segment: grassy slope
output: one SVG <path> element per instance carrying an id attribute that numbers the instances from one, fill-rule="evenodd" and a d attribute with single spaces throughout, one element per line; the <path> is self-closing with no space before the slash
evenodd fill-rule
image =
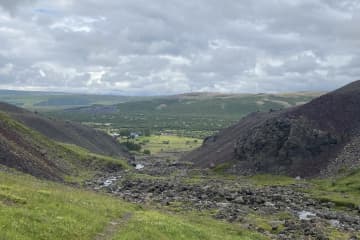
<path id="1" fill-rule="evenodd" d="M 306 192 L 313 197 L 322 201 L 327 202 L 333 202 L 338 207 L 346 207 L 355 208 L 360 207 L 360 169 L 351 172 L 343 176 L 331 178 L 321 179 L 316 179 L 306 180 L 307 183 L 309 183 L 309 187 L 302 190 Z M 249 178 L 250 181 L 257 186 L 284 186 L 293 184 L 297 182 L 294 178 L 290 178 L 285 176 L 261 175 L 257 175 Z"/>
<path id="2" fill-rule="evenodd" d="M 347 175 L 336 178 L 331 179 L 327 179 L 315 180 L 313 182 L 314 188 L 309 190 L 312 195 L 326 202 L 331 201 L 329 202 L 334 202 L 337 206 L 342 207 L 360 207 L 360 169 L 353 171 Z"/>
<path id="3" fill-rule="evenodd" d="M 8 140 L 13 149 L 15 155 L 21 154 L 30 160 L 39 157 L 34 155 L 34 152 L 39 151 L 47 152 L 43 157 L 43 158 L 53 162 L 66 173 L 63 177 L 69 180 L 78 182 L 83 179 L 90 177 L 98 171 L 113 169 L 123 169 L 128 167 L 123 160 L 103 156 L 90 153 L 86 150 L 74 145 L 66 144 L 55 142 L 49 139 L 37 132 L 12 119 L 4 113 L 0 112 L 0 120 L 4 125 L 12 134 L 20 137 L 23 142 L 32 146 L 32 149 L 26 149 L 21 145 L 19 143 Z"/>
<path id="4" fill-rule="evenodd" d="M 61 93 L 39 92 L 13 91 L 0 90 L 0 101 L 10 103 L 22 107 L 29 109 L 46 110 L 63 109 L 71 107 L 88 106 L 88 105 L 99 104 L 110 105 L 128 101 L 139 100 L 144 99 L 144 97 L 135 97 L 119 96 L 103 95 L 69 94 Z"/>
<path id="5" fill-rule="evenodd" d="M 195 214 L 181 215 L 174 215 L 153 210 L 143 209 L 135 205 L 127 203 L 106 195 L 86 191 L 65 186 L 56 183 L 41 181 L 25 174 L 0 172 L 0 239 L 28 240 L 32 239 L 41 240 L 60 240 L 64 239 L 71 240 L 94 239 L 97 234 L 103 232 L 113 219 L 120 219 L 126 215 L 130 216 L 126 221 L 122 222 L 114 236 L 109 236 L 105 239 L 123 240 L 150 239 L 169 239 L 173 240 L 182 239 L 250 239 L 265 239 L 260 236 L 243 230 L 239 226 L 216 221 L 206 216 L 200 216 Z"/>
<path id="6" fill-rule="evenodd" d="M 76 174 L 66 176 L 65 179 L 67 182 L 76 183 L 82 183 L 84 180 L 92 178 L 96 173 L 97 171 L 122 170 L 130 168 L 126 161 L 122 159 L 106 156 L 101 155 L 92 153 L 85 149 L 75 145 L 71 144 L 61 143 L 56 143 L 64 148 L 64 152 L 67 152 L 75 158 L 72 159 L 75 159 L 86 166 L 87 168 L 76 168 Z"/>
<path id="7" fill-rule="evenodd" d="M 164 240 L 168 239 L 175 240 L 197 240 L 201 239 L 206 240 L 212 240 L 225 239 L 223 240 L 240 239 L 247 240 L 256 239 L 260 240 L 265 238 L 257 234 L 247 232 L 234 225 L 228 223 L 220 222 L 196 214 L 184 216 L 173 216 L 153 211 L 147 211 L 135 214 L 132 221 L 121 231 L 117 234 L 114 240 L 140 240 L 144 239 L 151 240 Z"/>

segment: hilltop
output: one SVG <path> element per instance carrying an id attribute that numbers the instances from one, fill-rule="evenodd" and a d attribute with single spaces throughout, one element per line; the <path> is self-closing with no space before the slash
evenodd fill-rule
<path id="1" fill-rule="evenodd" d="M 108 105 L 131 101 L 134 101 L 143 99 L 147 99 L 147 97 L 138 97 L 115 95 L 86 94 L 74 93 L 49 92 L 35 91 L 25 91 L 3 90 L 0 89 L 0 101 L 5 102 L 21 107 L 28 109 L 34 110 L 35 109 L 40 111 L 51 110 L 57 109 L 56 110 L 69 108 L 74 107 L 87 106 L 95 104 L 99 104 Z"/>
<path id="2" fill-rule="evenodd" d="M 260 113 L 253 113 L 242 119 L 236 124 L 211 137 L 206 138 L 202 147 L 189 154 L 185 159 L 193 162 L 199 167 L 212 167 L 220 165 L 232 172 L 240 174 L 267 173 L 297 176 L 312 176 L 322 174 L 334 174 L 343 169 L 355 168 L 359 163 L 359 156 L 356 150 L 360 145 L 359 135 L 360 119 L 360 111 L 358 107 L 360 103 L 360 80 L 332 92 L 321 96 L 302 106 L 295 106 L 284 110 L 272 111 Z"/>

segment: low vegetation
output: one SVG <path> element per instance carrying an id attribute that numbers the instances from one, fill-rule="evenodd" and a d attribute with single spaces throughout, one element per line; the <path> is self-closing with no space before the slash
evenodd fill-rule
<path id="1" fill-rule="evenodd" d="M 238 227 L 224 222 L 220 222 L 209 218 L 206 216 L 200 216 L 195 214 L 191 214 L 175 216 L 171 216 L 161 213 L 153 211 L 149 211 L 145 212 L 139 212 L 134 215 L 132 220 L 125 229 L 120 231 L 113 240 L 140 240 L 144 239 L 151 240 L 164 240 L 168 239 L 175 240 L 197 240 L 201 239 L 206 240 L 216 240 L 221 239 L 228 240 L 239 239 L 237 240 L 266 239 L 258 234 L 245 231 Z"/>
<path id="2" fill-rule="evenodd" d="M 123 144 L 133 146 L 139 146 L 140 149 L 136 148 L 137 149 L 130 148 L 130 150 L 141 151 L 139 150 L 143 149 L 144 154 L 157 154 L 163 152 L 182 152 L 189 151 L 193 150 L 198 147 L 203 143 L 201 139 L 185 137 L 166 135 L 153 135 L 151 136 L 145 136 L 139 137 L 135 139 L 126 140 L 122 140 Z"/>
<path id="3" fill-rule="evenodd" d="M 197 214 L 176 215 L 143 208 L 133 204 L 126 203 L 117 199 L 103 194 L 86 191 L 51 182 L 42 181 L 20 173 L 8 173 L 0 171 L 0 240 L 10 239 L 25 240 L 35 239 L 40 240 L 60 240 L 64 239 L 71 240 L 94 239 L 98 236 L 105 237 L 100 239 L 128 240 L 145 239 L 167 239 L 171 240 L 200 239 L 235 239 L 240 240 L 263 239 L 260 235 L 243 230 L 240 226 L 216 221 L 206 216 L 201 216 Z M 107 227 L 116 221 L 120 225 L 111 231 L 106 231 Z"/>
<path id="4" fill-rule="evenodd" d="M 46 114 L 58 118 L 67 119 L 85 123 L 98 128 L 106 129 L 111 128 L 119 131 L 129 130 L 143 132 L 148 129 L 152 130 L 153 134 L 158 134 L 162 132 L 168 132 L 176 135 L 199 138 L 204 138 L 223 128 L 230 126 L 249 113 L 259 111 L 269 111 L 272 109 L 281 109 L 293 106 L 307 102 L 314 98 L 317 94 L 302 94 L 276 95 L 262 94 L 218 95 L 208 96 L 205 94 L 195 94 L 191 95 L 152 98 L 140 101 L 128 101 L 109 107 L 94 106 L 62 111 L 53 111 Z"/>
<path id="5" fill-rule="evenodd" d="M 359 208 L 360 211 L 360 168 L 351 172 L 343 176 L 327 179 L 321 179 L 313 180 L 312 183 L 313 187 L 308 189 L 309 193 L 313 196 L 325 202 L 331 202 L 335 203 L 338 207 L 342 207 Z"/>
<path id="6" fill-rule="evenodd" d="M 30 173 L 38 172 L 37 176 L 49 179 L 56 174 L 56 178 L 79 183 L 94 176 L 97 172 L 105 172 L 129 168 L 124 160 L 100 155 L 91 153 L 87 150 L 77 146 L 53 141 L 38 132 L 33 130 L 14 120 L 6 114 L 0 111 L 0 116 L 1 130 L 6 131 L 1 133 L 1 137 L 2 143 L 5 148 L 6 158 L 1 160 L 20 170 Z M 22 156 L 23 159 L 19 159 L 18 156 Z M 24 165 L 28 167 L 21 167 Z M 14 163 L 17 162 L 18 166 Z"/>
<path id="7" fill-rule="evenodd" d="M 90 179 L 98 173 L 105 172 L 109 172 L 122 170 L 129 169 L 130 167 L 125 160 L 117 158 L 96 154 L 92 153 L 85 149 L 75 145 L 71 144 L 61 143 L 57 143 L 63 147 L 63 152 L 65 156 L 69 155 L 73 157 L 73 159 L 68 159 L 75 164 L 79 164 L 80 163 L 87 167 L 85 168 L 77 168 L 73 170 L 75 171 L 72 175 L 65 176 L 65 180 L 69 183 L 73 183 L 82 184 L 86 180 Z"/>
<path id="8" fill-rule="evenodd" d="M 146 99 L 146 97 L 138 97 L 116 96 L 111 96 L 79 94 L 58 93 L 48 92 L 34 92 L 20 91 L 0 90 L 0 101 L 7 102 L 13 104 L 17 106 L 22 107 L 33 110 L 44 111 L 66 109 L 64 108 L 87 106 L 97 104 L 109 105 L 123 102 L 141 100 Z"/>
<path id="9" fill-rule="evenodd" d="M 284 186 L 291 185 L 297 183 L 305 183 L 309 186 L 300 190 L 308 192 L 311 196 L 324 202 L 330 202 L 334 203 L 337 207 L 342 208 L 348 208 L 355 209 L 360 207 L 360 169 L 357 170 L 353 170 L 352 172 L 340 177 L 326 178 L 322 178 L 303 180 L 297 180 L 293 178 L 285 176 L 265 175 L 256 175 L 246 179 L 251 183 L 258 187 L 271 186 Z"/>
<path id="10" fill-rule="evenodd" d="M 259 175 L 255 175 L 251 177 L 250 176 L 250 181 L 257 186 L 261 187 L 266 186 L 284 186 L 296 183 L 298 181 L 297 180 L 291 177 L 284 176 L 278 175 L 261 174 Z"/>

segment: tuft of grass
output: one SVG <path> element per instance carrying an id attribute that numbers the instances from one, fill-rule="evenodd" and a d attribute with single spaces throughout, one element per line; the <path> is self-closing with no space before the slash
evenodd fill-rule
<path id="1" fill-rule="evenodd" d="M 220 174 L 225 174 L 225 172 L 229 167 L 230 169 L 230 165 L 232 164 L 228 163 L 222 163 L 224 164 L 220 164 L 216 166 L 213 170 L 215 173 L 222 175 Z"/>
<path id="2" fill-rule="evenodd" d="M 285 229 L 284 222 L 284 220 L 292 218 L 291 214 L 287 212 L 282 212 L 272 215 L 261 215 L 253 213 L 250 213 L 250 214 L 246 216 L 247 222 L 248 221 L 252 224 L 258 228 L 262 229 L 267 232 L 275 234 L 279 233 L 283 230 Z M 277 222 L 276 226 L 278 227 L 274 228 L 273 229 L 274 222 Z"/>
<path id="3" fill-rule="evenodd" d="M 26 199 L 9 193 L 1 192 L 0 193 L 0 202 L 4 203 L 5 204 L 26 204 Z"/>

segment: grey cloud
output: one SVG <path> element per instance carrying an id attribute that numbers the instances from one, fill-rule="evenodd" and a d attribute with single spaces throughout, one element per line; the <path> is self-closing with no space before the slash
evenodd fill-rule
<path id="1" fill-rule="evenodd" d="M 14 12 L 19 6 L 28 5 L 35 3 L 38 0 L 1 0 L 0 3 L 0 7 L 1 7 L 7 11 L 11 12 L 9 13 L 14 13 Z"/>
<path id="2" fill-rule="evenodd" d="M 219 2 L 214 0 L 174 1 L 158 0 L 150 2 L 143 0 L 104 1 L 90 0 L 79 0 L 39 1 L 23 0 L 21 1 L 1 1 L 0 16 L 0 87 L 59 90 L 68 91 L 97 91 L 102 92 L 117 91 L 123 94 L 165 94 L 191 91 L 265 92 L 312 90 L 329 90 L 359 78 L 360 70 L 360 31 L 357 26 L 360 18 L 360 4 L 354 0 L 339 1 L 311 0 L 274 0 L 246 1 L 228 0 Z M 16 12 L 16 17 L 7 16 L 6 11 L 12 11 L 23 6 L 27 6 Z"/>

